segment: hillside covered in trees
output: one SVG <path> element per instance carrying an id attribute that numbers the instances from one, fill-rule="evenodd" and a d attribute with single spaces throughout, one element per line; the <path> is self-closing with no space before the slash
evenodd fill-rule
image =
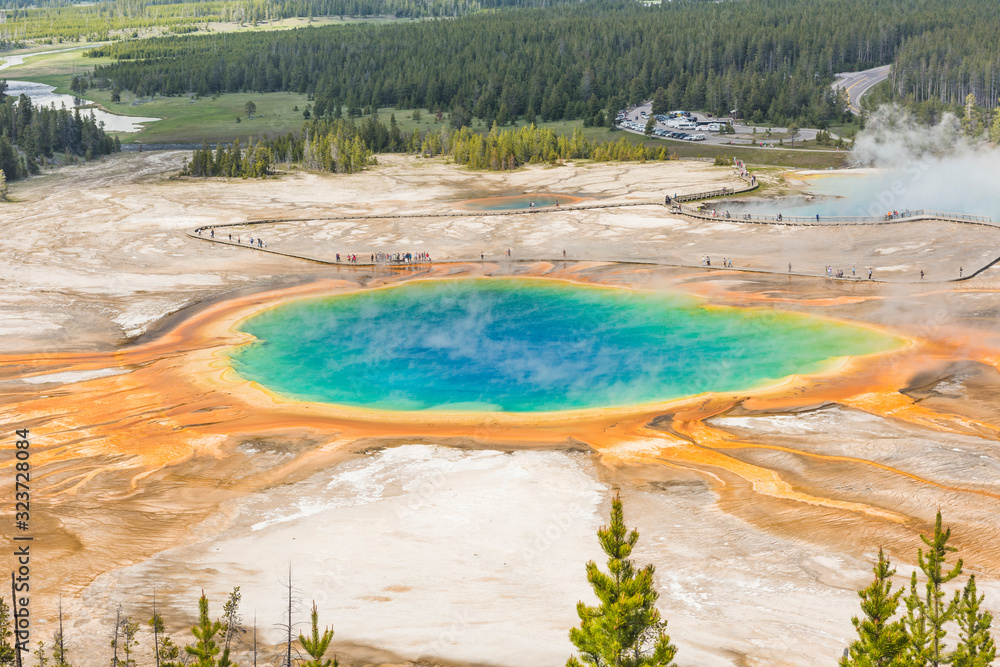
<path id="1" fill-rule="evenodd" d="M 910 38 L 899 48 L 894 61 L 891 84 L 896 99 L 918 104 L 931 102 L 940 105 L 965 106 L 969 94 L 974 95 L 976 104 L 989 109 L 996 108 L 1000 102 L 1000 45 L 996 38 L 1000 25 L 1000 18 L 995 4 L 972 0 L 955 9 L 954 20 L 940 22 L 925 32 Z"/>
<path id="2" fill-rule="evenodd" d="M 955 76 L 968 78 L 982 88 L 989 72 L 998 72 L 995 42 L 985 38 L 1000 22 L 987 0 L 952 0 L 916 5 L 906 0 L 888 0 L 874 4 L 864 0 L 767 0 L 713 3 L 681 1 L 647 7 L 630 2 L 587 2 L 553 8 L 478 13 L 453 20 L 378 26 L 331 26 L 286 32 L 174 37 L 114 43 L 91 51 L 92 56 L 113 56 L 118 62 L 95 68 L 93 83 L 131 90 L 139 95 L 196 93 L 290 91 L 315 94 L 317 113 L 342 105 L 355 114 L 370 106 L 458 110 L 486 120 L 513 118 L 570 119 L 588 116 L 594 107 L 608 109 L 649 98 L 660 88 L 672 107 L 704 109 L 720 115 L 737 108 L 745 118 L 778 124 L 792 122 L 823 127 L 844 114 L 843 103 L 828 88 L 835 73 L 889 63 L 898 56 L 907 63 L 944 62 L 927 54 L 929 41 L 946 50 L 947 36 L 965 30 L 971 12 L 981 39 L 966 35 L 956 41 L 980 52 L 967 66 L 934 70 L 934 86 L 919 76 L 903 74 L 900 95 L 919 89 L 934 92 Z M 906 73 L 922 67 L 907 64 Z M 961 55 L 947 55 L 960 64 Z"/>
<path id="3" fill-rule="evenodd" d="M 175 37 L 115 43 L 92 51 L 91 55 L 115 57 L 119 62 L 95 68 L 93 84 L 115 86 L 141 95 L 283 90 L 314 94 L 318 114 L 340 104 L 355 113 L 367 106 L 458 110 L 489 121 L 498 118 L 581 118 L 594 107 L 609 109 L 651 96 L 660 87 L 674 106 L 726 113 L 735 108 L 749 118 L 825 125 L 844 112 L 828 85 L 836 71 L 872 66 L 891 56 L 900 39 L 924 30 L 929 19 L 913 16 L 887 28 L 889 15 L 906 16 L 904 3 L 893 0 L 873 14 L 862 0 L 836 0 L 818 5 L 801 0 L 762 0 L 753 4 L 681 2 L 648 8 L 634 3 L 589 2 L 557 8 L 479 13 L 454 20 L 375 26 L 330 26 L 289 32 Z"/>

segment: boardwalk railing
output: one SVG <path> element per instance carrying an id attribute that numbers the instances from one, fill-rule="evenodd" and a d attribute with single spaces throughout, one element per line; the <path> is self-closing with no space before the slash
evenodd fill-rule
<path id="1" fill-rule="evenodd" d="M 704 199 L 735 194 L 738 192 L 744 192 L 748 189 L 724 188 L 722 189 L 699 193 L 684 194 L 678 195 L 672 201 L 681 202 L 686 202 Z"/>
<path id="2" fill-rule="evenodd" d="M 690 212 L 686 211 L 686 215 L 703 219 L 766 224 L 817 226 L 844 225 L 870 225 L 891 224 L 907 221 L 928 220 L 953 221 L 995 226 L 990 217 L 921 209 L 920 210 L 904 211 L 896 215 L 870 216 L 788 216 L 781 214 L 760 215 L 739 213 L 734 214 L 714 208 L 714 213 L 707 213 L 703 211 Z"/>

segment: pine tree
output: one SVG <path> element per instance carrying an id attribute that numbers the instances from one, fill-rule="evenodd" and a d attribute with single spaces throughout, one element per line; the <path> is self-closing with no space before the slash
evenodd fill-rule
<path id="1" fill-rule="evenodd" d="M 54 661 L 54 667 L 70 667 L 67 658 L 67 652 L 65 646 L 65 639 L 63 625 L 63 615 L 61 601 L 61 595 L 58 605 L 58 621 L 59 627 L 53 643 L 52 650 L 53 654 L 52 657 Z"/>
<path id="2" fill-rule="evenodd" d="M 864 620 L 854 617 L 852 621 L 859 638 L 850 645 L 848 654 L 840 662 L 841 667 L 901 667 L 904 653 L 909 641 L 905 625 L 902 621 L 891 621 L 899 605 L 899 599 L 905 589 L 893 592 L 891 580 L 896 571 L 880 548 L 877 563 L 873 568 L 875 578 L 869 586 L 859 592 Z"/>
<path id="3" fill-rule="evenodd" d="M 928 548 L 926 556 L 923 549 L 918 549 L 918 565 L 927 578 L 924 600 L 917 599 L 919 612 L 926 620 L 929 635 L 926 656 L 928 664 L 937 667 L 950 662 L 950 654 L 945 651 L 944 639 L 946 635 L 945 624 L 953 618 L 957 610 L 957 604 L 955 600 L 946 603 L 942 585 L 955 579 L 962 571 L 963 562 L 960 558 L 951 570 L 944 570 L 947 554 L 958 550 L 946 544 L 952 534 L 950 528 L 942 531 L 942 520 L 940 510 L 936 516 L 935 530 L 932 539 L 922 534 L 921 539 Z"/>
<path id="4" fill-rule="evenodd" d="M 156 604 L 155 593 L 154 591 L 153 606 L 153 616 L 147 623 L 152 631 L 154 640 L 154 658 L 156 667 L 161 667 L 162 650 L 163 641 L 160 636 L 164 631 L 165 627 L 162 618 L 157 611 Z"/>
<path id="5" fill-rule="evenodd" d="M 1000 111 L 994 111 L 994 119 L 989 131 L 989 137 L 992 142 L 996 144 L 1000 144 Z"/>
<path id="6" fill-rule="evenodd" d="M 136 663 L 132 658 L 133 649 L 138 643 L 136 637 L 139 627 L 139 622 L 131 622 L 131 617 L 127 617 L 121 620 L 121 647 L 125 655 L 125 659 L 119 662 L 119 667 L 134 667 Z"/>
<path id="7" fill-rule="evenodd" d="M 957 620 L 960 630 L 960 640 L 955 652 L 954 667 L 987 667 L 993 663 L 996 655 L 996 648 L 990 630 L 992 615 L 986 611 L 980 611 L 980 606 L 985 596 L 977 596 L 975 577 L 974 573 L 969 579 L 960 597 L 956 593 L 957 613 Z"/>
<path id="8" fill-rule="evenodd" d="M 11 612 L 10 607 L 1 596 L 0 599 L 0 665 L 11 665 L 15 664 L 15 650 L 11 641 L 13 637 L 13 631 L 10 626 L 11 618 Z"/>
<path id="9" fill-rule="evenodd" d="M 904 655 L 904 666 L 909 667 L 925 667 L 928 663 L 927 658 L 928 646 L 930 641 L 926 618 L 920 613 L 920 597 L 918 591 L 916 571 L 911 576 L 909 594 L 904 601 L 907 609 L 907 613 L 904 621 L 909 639 L 909 644 Z"/>
<path id="10" fill-rule="evenodd" d="M 281 664 L 285 667 L 292 667 L 292 656 L 293 632 L 295 624 L 292 619 L 293 613 L 293 607 L 298 608 L 298 599 L 293 595 L 294 591 L 291 568 L 291 563 L 289 563 L 288 574 L 288 578 L 286 582 L 286 595 L 287 611 L 286 622 L 278 625 L 287 634 L 284 649 L 285 655 Z"/>
<path id="11" fill-rule="evenodd" d="M 594 561 L 586 563 L 587 578 L 600 602 L 599 606 L 591 607 L 579 602 L 576 609 L 582 624 L 570 630 L 570 639 L 579 650 L 583 664 L 595 667 L 672 667 L 676 650 L 666 632 L 666 625 L 655 606 L 658 595 L 653 586 L 654 567 L 650 564 L 638 571 L 629 557 L 639 537 L 638 530 L 629 531 L 625 526 L 621 498 L 617 494 L 612 502 L 610 525 L 600 528 L 598 535 L 603 550 L 608 556 L 608 575 L 601 571 Z M 567 663 L 567 667 L 580 667 L 582 663 L 572 656 Z"/>
<path id="12" fill-rule="evenodd" d="M 230 649 L 231 643 L 234 638 L 240 643 L 241 637 L 246 630 L 242 623 L 243 619 L 239 612 L 239 605 L 242 598 L 239 585 L 233 589 L 223 608 L 223 633 L 225 641 L 225 649 Z"/>
<path id="13" fill-rule="evenodd" d="M 252 667 L 257 667 L 258 648 L 257 637 L 257 631 L 256 614 L 255 612 L 253 622 L 252 645 L 252 656 L 253 660 Z"/>
<path id="14" fill-rule="evenodd" d="M 40 641 L 38 643 L 38 647 L 34 653 L 34 655 L 37 661 L 37 667 L 47 667 L 48 663 L 48 658 L 45 652 L 45 647 L 44 642 Z"/>
<path id="15" fill-rule="evenodd" d="M 215 641 L 216 635 L 223 631 L 223 623 L 219 621 L 211 621 L 209 617 L 209 610 L 208 601 L 203 592 L 199 602 L 199 620 L 197 625 L 193 626 L 191 631 L 197 641 L 192 645 L 185 646 L 185 652 L 194 659 L 191 667 L 228 667 L 231 663 L 228 650 L 223 651 Z M 221 650 L 223 654 L 218 660 L 215 659 Z"/>
<path id="16" fill-rule="evenodd" d="M 121 626 L 121 614 L 122 608 L 119 604 L 116 610 L 116 618 L 111 645 L 113 652 L 111 667 L 119 667 L 120 661 L 118 657 L 119 641 Z"/>
<path id="17" fill-rule="evenodd" d="M 321 638 L 318 629 L 318 611 L 314 600 L 311 614 L 311 620 L 312 632 L 311 637 L 306 637 L 300 633 L 299 640 L 306 652 L 312 659 L 306 662 L 302 667 L 338 667 L 337 658 L 322 660 L 334 635 L 333 630 L 326 628 Z"/>
<path id="18" fill-rule="evenodd" d="M 163 636 L 160 641 L 159 649 L 160 667 L 182 667 L 182 663 L 178 660 L 180 653 L 180 647 L 176 645 L 169 636 Z"/>

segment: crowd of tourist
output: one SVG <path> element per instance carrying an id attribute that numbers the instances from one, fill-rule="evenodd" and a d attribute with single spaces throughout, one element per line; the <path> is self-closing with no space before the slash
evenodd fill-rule
<path id="1" fill-rule="evenodd" d="M 249 245 L 263 249 L 267 248 L 267 243 L 261 238 L 259 237 L 255 239 L 252 235 L 249 238 Z M 209 233 L 210 238 L 215 239 L 215 230 L 210 228 Z M 242 237 L 238 235 L 235 239 L 237 243 L 242 245 Z M 232 233 L 228 232 L 228 241 L 232 242 L 234 239 Z M 199 236 L 203 235 L 203 229 L 199 228 L 197 232 Z"/>
<path id="2" fill-rule="evenodd" d="M 430 262 L 431 260 L 429 253 L 421 252 L 415 254 L 411 253 L 387 253 L 379 252 L 371 254 L 371 259 L 372 263 L 411 263 Z"/>
<path id="3" fill-rule="evenodd" d="M 735 172 L 744 180 L 745 180 L 752 186 L 756 186 L 756 179 L 755 175 L 751 174 L 743 161 L 733 158 Z"/>
<path id="4" fill-rule="evenodd" d="M 413 253 L 409 252 L 403 253 L 389 253 L 379 252 L 370 254 L 370 263 L 375 264 L 403 264 L 429 262 L 432 260 L 428 252 Z M 347 253 L 343 255 L 336 253 L 336 263 L 345 263 L 358 264 L 358 255 L 351 253 Z"/>
<path id="5" fill-rule="evenodd" d="M 712 267 L 710 256 L 702 256 L 702 266 Z M 722 262 L 723 262 L 722 266 L 725 268 L 732 268 L 732 258 L 723 258 Z"/>
<path id="6" fill-rule="evenodd" d="M 839 269 L 835 271 L 832 266 L 829 265 L 825 267 L 826 276 L 832 278 L 846 278 L 848 277 L 845 269 Z M 852 266 L 850 272 L 850 278 L 855 279 L 857 278 L 856 271 L 856 266 Z M 868 270 L 868 280 L 871 280 L 873 275 L 873 269 L 869 267 Z M 791 264 L 789 264 L 789 271 L 791 271 Z M 921 278 L 923 278 L 923 274 L 921 271 Z"/>

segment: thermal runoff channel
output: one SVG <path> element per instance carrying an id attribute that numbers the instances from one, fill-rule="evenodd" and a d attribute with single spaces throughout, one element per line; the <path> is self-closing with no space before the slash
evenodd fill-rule
<path id="1" fill-rule="evenodd" d="M 284 303 L 245 320 L 239 328 L 258 339 L 233 351 L 231 362 L 238 373 L 285 397 L 386 410 L 541 412 L 649 404 L 710 391 L 723 392 L 752 389 L 791 375 L 822 371 L 834 358 L 879 352 L 898 346 L 901 341 L 872 330 L 795 314 L 763 310 L 705 306 L 685 295 L 650 293 L 531 279 L 471 279 L 467 280 L 410 282 L 400 286 Z"/>

